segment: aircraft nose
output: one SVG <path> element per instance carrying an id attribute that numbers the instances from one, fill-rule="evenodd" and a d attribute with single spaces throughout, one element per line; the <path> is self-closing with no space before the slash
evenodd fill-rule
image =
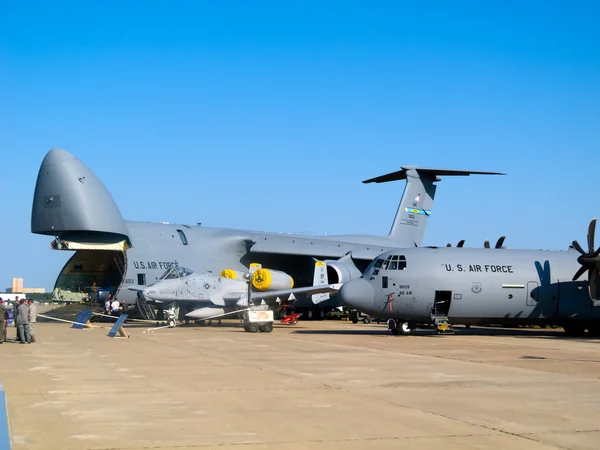
<path id="1" fill-rule="evenodd" d="M 350 281 L 343 284 L 339 292 L 340 300 L 347 306 L 361 310 L 367 310 L 373 308 L 374 296 L 374 290 L 371 284 L 366 280 L 362 278 Z"/>

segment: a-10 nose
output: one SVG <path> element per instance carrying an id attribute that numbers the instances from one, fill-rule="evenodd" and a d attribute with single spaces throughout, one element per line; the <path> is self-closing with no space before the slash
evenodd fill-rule
<path id="1" fill-rule="evenodd" d="M 361 310 L 368 310 L 373 307 L 374 299 L 374 290 L 371 284 L 366 280 L 362 278 L 350 281 L 343 284 L 339 292 L 340 301 L 347 306 Z"/>

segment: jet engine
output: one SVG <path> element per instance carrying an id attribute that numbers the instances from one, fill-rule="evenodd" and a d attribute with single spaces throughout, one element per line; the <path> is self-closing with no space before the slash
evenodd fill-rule
<path id="1" fill-rule="evenodd" d="M 252 280 L 252 284 L 257 290 L 262 291 L 274 290 L 289 289 L 293 288 L 294 282 L 291 276 L 284 272 L 270 269 L 259 268 L 255 271 Z"/>
<path id="2" fill-rule="evenodd" d="M 326 260 L 324 261 L 327 267 L 328 282 L 334 284 L 340 283 L 341 284 L 360 278 L 362 274 L 358 268 L 355 265 L 350 254 L 345 255 L 338 260 Z"/>

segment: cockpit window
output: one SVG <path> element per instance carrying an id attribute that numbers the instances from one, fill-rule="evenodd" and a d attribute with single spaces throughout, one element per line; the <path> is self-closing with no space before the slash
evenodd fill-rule
<path id="1" fill-rule="evenodd" d="M 384 260 L 380 259 L 376 259 L 378 260 L 375 263 L 374 268 L 381 268 L 383 264 Z"/>
<path id="2" fill-rule="evenodd" d="M 183 245 L 188 245 L 188 242 L 184 232 L 182 230 L 178 229 L 177 230 L 177 231 L 181 240 Z"/>
<path id="3" fill-rule="evenodd" d="M 400 255 L 399 257 L 398 266 L 398 270 L 406 270 L 407 265 L 405 256 Z"/>
<path id="4" fill-rule="evenodd" d="M 173 266 L 164 273 L 158 280 L 172 279 L 176 279 L 188 276 L 194 273 L 192 270 L 182 267 Z"/>
<path id="5" fill-rule="evenodd" d="M 397 270 L 398 265 L 398 261 L 391 261 L 390 265 L 389 266 L 389 270 Z"/>

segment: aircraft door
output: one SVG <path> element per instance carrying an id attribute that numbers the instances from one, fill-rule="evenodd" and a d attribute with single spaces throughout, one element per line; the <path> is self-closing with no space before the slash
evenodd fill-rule
<path id="1" fill-rule="evenodd" d="M 452 291 L 435 291 L 434 303 L 434 307 L 437 314 L 442 315 L 448 315 L 450 308 L 452 295 Z"/>
<path id="2" fill-rule="evenodd" d="M 539 300 L 538 297 L 539 293 L 539 289 L 537 289 L 539 286 L 537 282 L 533 281 L 529 281 L 527 284 L 527 290 L 526 305 L 531 306 L 535 306 L 537 305 Z"/>

